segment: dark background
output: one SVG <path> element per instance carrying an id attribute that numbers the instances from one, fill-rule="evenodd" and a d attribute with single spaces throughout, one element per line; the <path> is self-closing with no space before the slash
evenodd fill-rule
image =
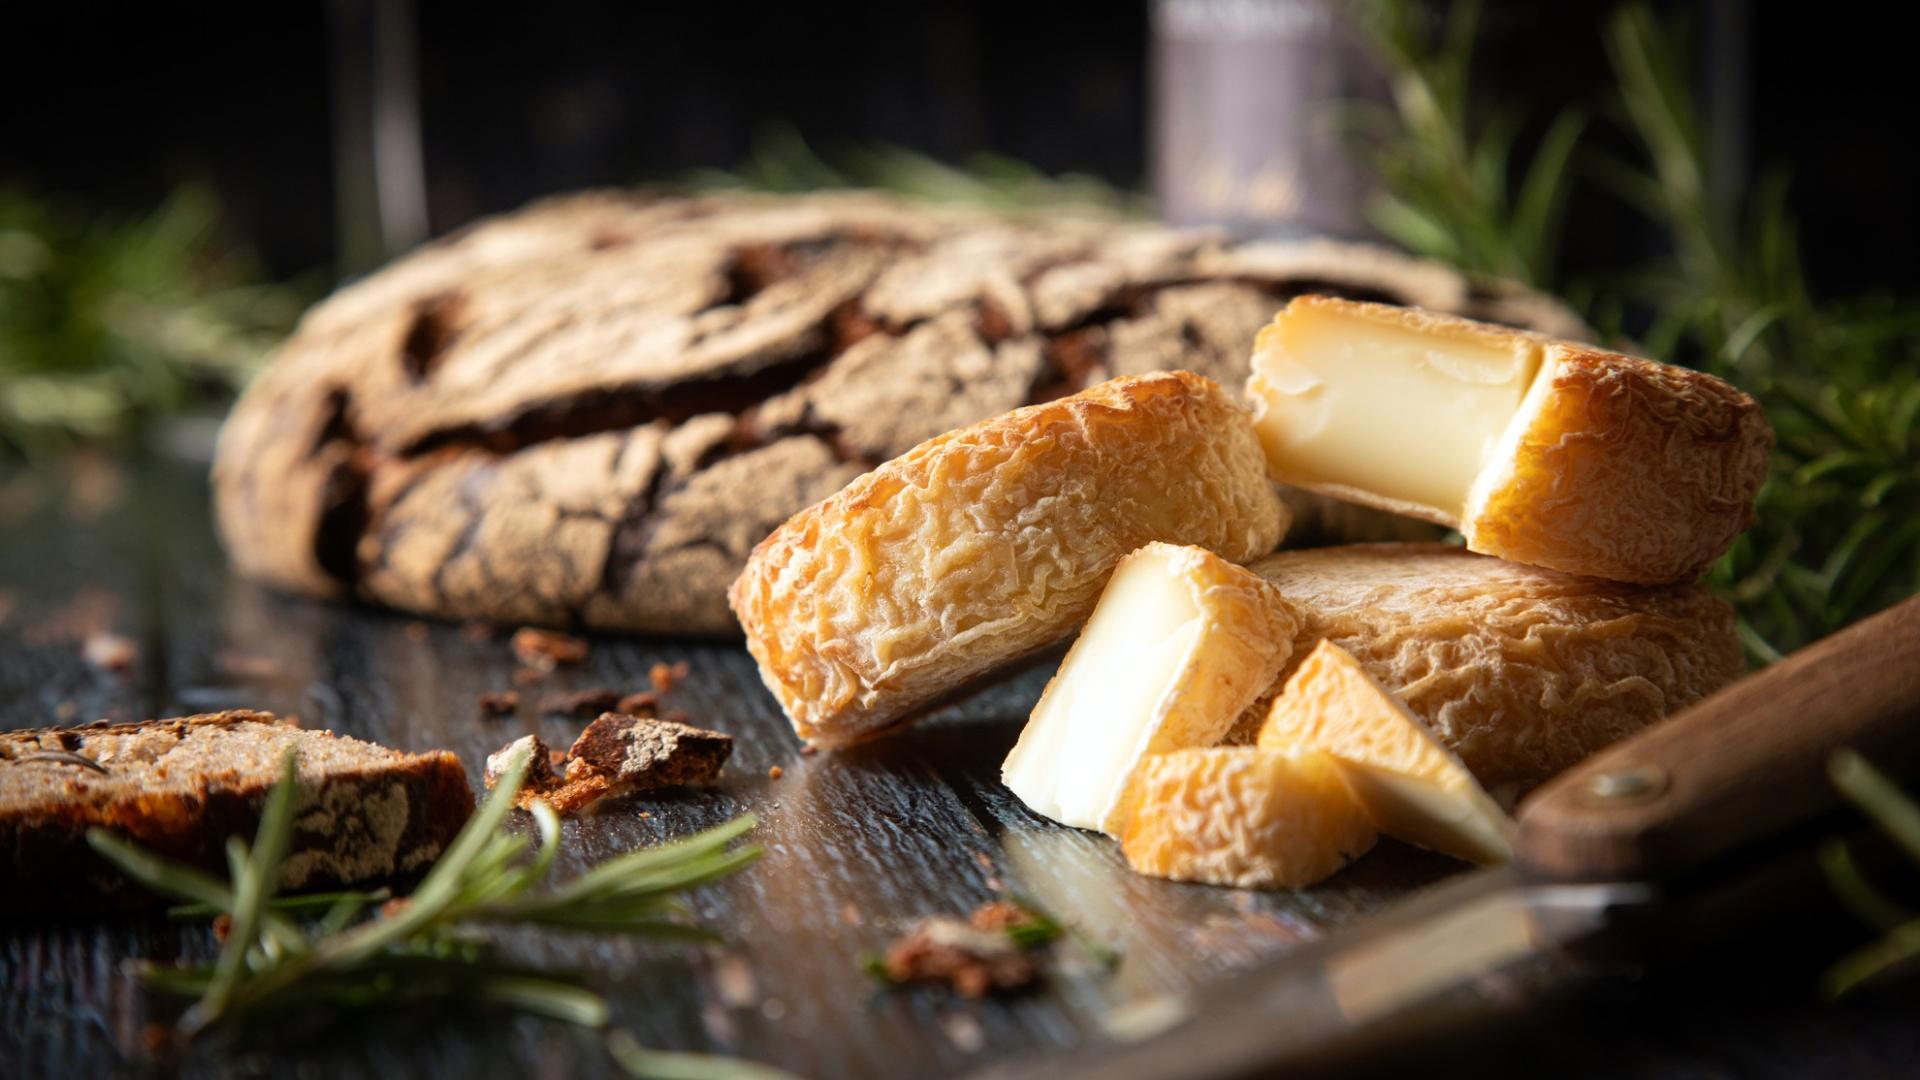
<path id="1" fill-rule="evenodd" d="M 507 6 L 420 0 L 417 23 L 425 162 L 433 233 L 548 192 L 679 176 L 692 167 L 737 165 L 769 126 L 787 124 L 828 155 L 848 142 L 884 141 L 955 162 L 980 149 L 1001 152 L 1052 172 L 1082 170 L 1124 186 L 1144 187 L 1148 173 L 1148 24 L 1144 2 L 594 4 L 574 0 Z M 324 4 L 15 4 L 0 20 L 7 46 L 0 81 L 0 181 L 83 199 L 89 207 L 143 211 L 180 180 L 210 179 L 239 232 L 254 241 L 274 275 L 333 270 L 337 262 L 328 5 Z M 1920 278 L 1910 251 L 1917 236 L 1910 41 L 1862 17 L 1825 17 L 1805 5 L 1774 3 L 1747 8 L 1744 117 L 1749 161 L 1790 167 L 1794 202 L 1815 283 L 1825 295 L 1912 290 Z M 1489 98 L 1528 109 L 1540 124 L 1562 102 L 1595 102 L 1608 78 L 1597 29 L 1611 4 L 1578 1 L 1552 4 L 1493 3 L 1476 74 Z M 1608 200 L 1577 200 L 1566 250 L 1573 271 L 1601 269 L 1641 253 L 1649 234 Z M 1738 4 L 1663 3 L 1663 11 L 1689 15 L 1703 51 Z"/>

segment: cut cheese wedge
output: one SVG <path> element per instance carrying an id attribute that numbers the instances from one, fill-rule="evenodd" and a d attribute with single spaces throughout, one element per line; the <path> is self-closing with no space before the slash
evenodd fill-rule
<path id="1" fill-rule="evenodd" d="M 1271 474 L 1283 483 L 1460 529 L 1472 550 L 1569 572 L 1647 584 L 1693 580 L 1721 555 L 1751 520 L 1753 499 L 1764 477 L 1773 435 L 1756 401 L 1728 384 L 1705 374 L 1530 333 L 1409 309 L 1308 295 L 1293 300 L 1257 338 L 1248 389 Z"/>
<path id="2" fill-rule="evenodd" d="M 1117 566 L 1086 626 L 1042 696 L 1002 769 L 1003 782 L 1034 811 L 1064 824 L 1118 834 L 1128 815 L 1129 779 L 1145 755 L 1219 743 L 1240 714 L 1277 679 L 1291 652 L 1299 621 L 1275 584 L 1200 548 L 1151 543 L 1132 553 Z"/>
<path id="3" fill-rule="evenodd" d="M 1136 809 L 1122 835 L 1122 850 L 1132 869 L 1156 877 L 1239 887 L 1303 887 L 1320 882 L 1372 847 L 1378 836 L 1375 825 L 1348 785 L 1342 765 L 1330 755 L 1316 752 L 1298 753 L 1249 747 L 1212 747 L 1151 756 L 1143 762 L 1134 780 Z"/>
<path id="4" fill-rule="evenodd" d="M 1297 669 L 1273 705 L 1256 744 L 1262 749 L 1294 752 L 1323 751 L 1337 758 L 1356 797 L 1380 830 L 1398 839 L 1475 863 L 1496 863 L 1511 860 L 1511 821 L 1457 757 L 1389 691 L 1372 678 L 1349 652 L 1324 639 Z"/>

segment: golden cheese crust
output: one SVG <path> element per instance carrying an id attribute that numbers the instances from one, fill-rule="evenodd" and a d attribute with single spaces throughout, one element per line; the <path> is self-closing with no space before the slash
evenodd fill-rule
<path id="1" fill-rule="evenodd" d="M 1698 579 L 1753 520 L 1752 503 L 1766 475 L 1773 436 L 1758 401 L 1717 378 L 1680 367 L 1577 346 L 1554 344 L 1546 348 L 1540 386 L 1515 425 L 1514 443 L 1477 483 L 1462 529 L 1472 550 L 1541 566 L 1643 585 Z"/>
<path id="2" fill-rule="evenodd" d="M 1534 568 L 1437 544 L 1375 544 L 1282 553 L 1251 566 L 1278 586 L 1304 618 L 1288 669 L 1266 697 L 1245 713 L 1230 740 L 1252 741 L 1286 679 L 1324 638 L 1347 650 L 1458 755 L 1495 798 L 1510 806 L 1524 792 L 1609 744 L 1675 712 L 1740 677 L 1744 664 L 1731 609 L 1700 585 L 1642 587 Z"/>
<path id="3" fill-rule="evenodd" d="M 1159 877 L 1238 887 L 1306 887 L 1325 879 L 1374 846 L 1378 831 L 1346 785 L 1339 764 L 1326 753 L 1298 754 L 1247 747 L 1216 747 L 1153 755 L 1143 761 L 1134 781 L 1133 803 L 1137 806 L 1122 835 L 1122 851 L 1134 871 Z"/>
<path id="4" fill-rule="evenodd" d="M 906 719 L 984 673 L 1057 642 L 1088 617 L 1112 568 L 1128 553 L 1153 540 L 1196 545 L 1241 563 L 1274 549 L 1288 518 L 1273 490 L 1247 414 L 1216 383 L 1187 371 L 1118 378 L 1061 400 L 1025 408 L 928 440 L 790 519 L 756 547 L 728 596 L 763 678 L 803 738 L 828 747 L 856 741 Z"/>

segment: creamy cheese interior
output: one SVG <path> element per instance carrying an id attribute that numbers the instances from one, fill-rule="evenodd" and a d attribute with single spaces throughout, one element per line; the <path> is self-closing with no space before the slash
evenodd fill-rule
<path id="1" fill-rule="evenodd" d="M 1490 459 L 1529 390 L 1540 361 L 1540 347 L 1532 340 L 1480 328 L 1425 328 L 1395 309 L 1295 301 L 1260 338 L 1248 387 L 1269 465 L 1277 479 L 1303 485 L 1341 485 L 1430 510 L 1435 517 L 1457 525 L 1475 480 Z"/>
<path id="2" fill-rule="evenodd" d="M 1375 682 L 1349 653 L 1324 640 L 1295 673 L 1273 705 L 1258 740 L 1262 748 L 1297 752 L 1318 749 L 1339 760 L 1351 788 L 1380 830 L 1401 840 L 1480 864 L 1510 860 L 1510 820 L 1467 769 L 1389 690 Z"/>
<path id="3" fill-rule="evenodd" d="M 1171 696 L 1180 690 L 1181 676 L 1206 631 L 1206 621 L 1188 585 L 1168 556 L 1142 551 L 1121 563 L 1082 633 L 1036 707 L 1021 738 L 1003 765 L 1003 782 L 1033 810 L 1065 825 L 1100 830 L 1144 753 Z"/>

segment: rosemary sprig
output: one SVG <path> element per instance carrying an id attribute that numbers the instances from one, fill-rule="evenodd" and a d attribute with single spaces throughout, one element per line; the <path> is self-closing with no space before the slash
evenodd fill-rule
<path id="1" fill-rule="evenodd" d="M 761 856 L 761 848 L 728 846 L 755 825 L 748 816 L 677 842 L 621 855 L 564 884 L 541 890 L 558 853 L 561 832 L 557 815 L 543 804 L 533 804 L 539 845 L 500 830 L 529 764 L 522 753 L 411 896 L 386 906 L 378 918 L 361 920 L 361 915 L 382 893 L 333 893 L 313 929 L 300 928 L 288 916 L 314 910 L 319 896 L 277 903 L 273 895 L 292 834 L 296 773 L 291 754 L 269 797 L 252 847 L 238 837 L 229 841 L 229 883 L 159 856 L 106 830 L 89 830 L 89 844 L 128 875 L 156 891 L 189 901 L 193 911 L 226 915 L 231 921 L 225 944 L 214 964 L 180 969 L 147 964 L 141 974 L 157 990 L 197 998 L 178 1025 L 185 1036 L 297 1008 L 356 1009 L 455 999 L 490 1003 L 586 1026 L 605 1025 L 606 1003 L 569 975 L 525 968 L 498 959 L 483 930 L 508 924 L 623 933 L 678 940 L 714 940 L 712 933 L 684 923 L 679 893 L 737 871 Z"/>
<path id="2" fill-rule="evenodd" d="M 1821 851 L 1821 864 L 1841 901 L 1863 921 L 1876 928 L 1883 935 L 1872 943 L 1842 957 L 1822 976 L 1821 985 L 1829 997 L 1840 997 L 1890 969 L 1920 958 L 1920 917 L 1888 897 L 1869 882 L 1854 863 L 1843 841 L 1831 840 Z M 1833 755 L 1827 768 L 1835 787 L 1910 857 L 1920 862 L 1920 808 L 1892 780 L 1855 751 L 1843 749 Z"/>

